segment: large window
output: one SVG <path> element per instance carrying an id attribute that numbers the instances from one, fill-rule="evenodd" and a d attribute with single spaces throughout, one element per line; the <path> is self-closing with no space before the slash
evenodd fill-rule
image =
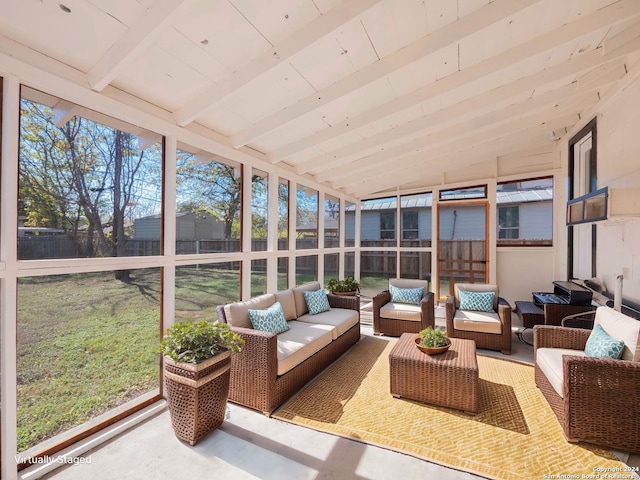
<path id="1" fill-rule="evenodd" d="M 229 252 L 240 252 L 240 241 L 241 227 L 240 223 L 241 203 L 241 168 L 233 163 L 202 151 L 193 153 L 185 146 L 177 151 L 176 192 L 176 253 L 183 254 Z M 137 235 L 153 236 L 158 234 L 160 226 L 155 218 L 141 220 L 136 227 Z"/>
<path id="2" fill-rule="evenodd" d="M 497 246 L 551 246 L 553 233 L 553 178 L 548 178 L 528 179 L 501 183 L 497 185 L 496 199 L 497 205 Z"/>
<path id="3" fill-rule="evenodd" d="M 350 202 L 345 202 L 345 247 L 353 247 L 355 244 L 355 213 L 356 207 L 354 203 Z"/>
<path id="4" fill-rule="evenodd" d="M 118 272 L 106 272 L 28 277 L 18 279 L 17 392 L 18 451 L 28 457 L 36 454 L 35 448 L 45 448 L 63 440 L 73 428 L 77 436 L 79 427 L 88 431 L 96 426 L 97 420 L 105 421 L 107 412 L 118 407 L 132 407 L 158 395 L 160 384 L 158 355 L 161 289 L 160 268 L 130 270 L 128 283 L 117 280 Z"/>
<path id="5" fill-rule="evenodd" d="M 324 254 L 324 275 L 325 281 L 331 278 L 339 278 L 339 253 L 333 253 L 331 254 Z"/>
<path id="6" fill-rule="evenodd" d="M 431 247 L 432 193 L 422 193 L 420 194 L 405 195 L 400 197 L 400 207 L 402 226 L 402 234 L 400 246 L 405 247 Z"/>
<path id="7" fill-rule="evenodd" d="M 289 183 L 287 180 L 280 180 L 278 187 L 278 245 L 278 250 L 287 250 L 289 247 Z"/>
<path id="8" fill-rule="evenodd" d="M 65 102 L 51 96 L 23 87 L 20 121 L 18 257 L 22 260 L 83 257 L 102 257 L 156 255 L 160 252 L 160 230 L 152 237 L 136 235 L 136 226 L 143 221 L 157 226 L 161 223 L 162 199 L 161 193 L 163 157 L 161 137 L 152 133 Z"/>
<path id="9" fill-rule="evenodd" d="M 252 243 L 252 251 L 266 251 L 267 247 L 268 207 L 268 178 L 266 173 L 257 170 L 253 170 L 252 181 L 252 203 L 251 207 L 252 213 L 252 223 L 251 227 Z"/>
<path id="10" fill-rule="evenodd" d="M 267 263 L 266 259 L 251 260 L 251 296 L 253 297 L 267 293 Z"/>
<path id="11" fill-rule="evenodd" d="M 361 203 L 361 227 L 360 231 L 361 239 L 361 245 L 364 247 L 374 246 L 383 247 L 396 246 L 396 227 L 397 201 L 396 197 L 389 197 L 377 199 L 367 200 Z"/>
<path id="12" fill-rule="evenodd" d="M 296 247 L 299 249 L 308 249 L 317 248 L 318 244 L 318 192 L 312 189 L 303 187 L 298 187 L 296 198 L 297 205 L 296 212 Z"/>
<path id="13" fill-rule="evenodd" d="M 381 251 L 362 251 L 360 255 L 361 269 L 361 294 L 366 297 L 371 298 L 380 292 L 388 288 L 388 279 L 397 277 L 397 252 L 392 250 Z"/>
<path id="14" fill-rule="evenodd" d="M 217 318 L 216 307 L 239 300 L 240 290 L 240 267 L 239 262 L 226 262 L 213 264 L 201 264 L 175 267 L 175 321 L 187 321 L 212 320 Z"/>
<path id="15" fill-rule="evenodd" d="M 340 200 L 337 198 L 326 194 L 324 204 L 324 246 L 327 248 L 339 246 L 340 226 Z"/>
<path id="16" fill-rule="evenodd" d="M 427 280 L 431 280 L 431 252 L 413 251 L 400 251 L 400 262 L 399 275 L 401 278 L 405 278 Z"/>
<path id="17" fill-rule="evenodd" d="M 569 141 L 569 200 L 574 199 L 597 190 L 597 119 L 594 118 L 579 132 Z M 597 276 L 596 267 L 597 245 L 597 224 L 584 223 L 568 227 L 568 278 L 576 278 L 587 279 Z"/>
<path id="18" fill-rule="evenodd" d="M 317 280 L 318 276 L 317 274 L 318 270 L 318 255 L 309 255 L 307 256 L 302 256 L 296 257 L 296 285 L 300 285 L 312 281 Z"/>

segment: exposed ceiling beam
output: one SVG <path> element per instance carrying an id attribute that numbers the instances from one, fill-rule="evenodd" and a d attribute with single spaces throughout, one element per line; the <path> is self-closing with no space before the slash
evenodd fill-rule
<path id="1" fill-rule="evenodd" d="M 175 112 L 174 116 L 178 125 L 184 126 L 205 114 L 216 105 L 242 87 L 279 65 L 288 60 L 309 46 L 365 12 L 383 0 L 350 0 L 340 4 L 331 10 L 321 15 L 277 45 L 253 59 L 246 65 L 236 71 L 222 82 L 201 93 Z"/>
<path id="2" fill-rule="evenodd" d="M 138 22 L 129 29 L 93 66 L 87 73 L 88 84 L 94 91 L 101 91 L 130 63 L 176 20 L 177 15 L 193 2 L 193 0 L 155 0 Z"/>
<path id="3" fill-rule="evenodd" d="M 498 54 L 468 68 L 463 69 L 407 94 L 339 123 L 277 149 L 267 155 L 267 159 L 273 163 L 283 160 L 292 155 L 368 125 L 376 121 L 412 107 L 454 89 L 471 83 L 482 77 L 544 52 L 559 45 L 589 33 L 598 28 L 604 28 L 637 17 L 640 13 L 634 0 L 624 0 L 610 5 L 549 32 L 540 35 L 526 42 Z M 575 67 L 580 71 L 597 65 L 603 58 L 593 54 L 588 58 L 581 54 L 573 59 L 579 58 L 586 63 L 582 67 L 566 62 L 565 68 L 571 70 Z M 635 38 L 638 34 L 637 24 L 627 30 L 629 36 Z M 623 45 L 615 45 L 615 50 L 621 49 Z M 564 75 L 560 71 L 557 75 Z"/>
<path id="4" fill-rule="evenodd" d="M 473 33 L 512 15 L 541 0 L 494 0 L 493 2 L 431 33 L 341 80 L 275 113 L 231 136 L 230 141 L 233 146 L 237 147 L 245 145 L 257 138 L 309 112 L 329 103 L 435 52 Z"/>
<path id="5" fill-rule="evenodd" d="M 162 136 L 159 135 L 153 132 L 148 131 L 144 130 L 146 131 L 142 131 L 135 136 L 137 137 L 138 149 L 143 151 L 150 147 L 154 145 L 162 142 Z"/>
<path id="6" fill-rule="evenodd" d="M 315 174 L 338 165 L 362 151 L 381 146 L 390 141 L 405 137 L 425 129 L 446 123 L 456 119 L 463 119 L 473 112 L 476 116 L 490 108 L 502 108 L 501 104 L 508 99 L 537 89 L 547 84 L 578 73 L 599 64 L 604 58 L 599 51 L 595 50 L 578 55 L 570 60 L 486 92 L 392 129 L 300 163 L 294 168 L 298 174 L 310 173 Z M 600 68 L 598 77 L 590 80 L 592 88 L 604 85 L 608 82 L 621 78 L 624 74 L 624 51 L 617 57 Z M 588 85 L 585 81 L 577 83 L 577 88 L 586 91 Z"/>
<path id="7" fill-rule="evenodd" d="M 598 94 L 590 92 L 585 94 L 576 95 L 576 84 L 574 83 L 543 94 L 469 119 L 447 128 L 430 131 L 429 134 L 351 162 L 348 171 L 348 175 L 356 178 L 361 174 L 360 169 L 365 170 L 411 152 L 419 151 L 427 156 L 432 152 L 452 144 L 465 143 L 464 137 L 470 137 L 482 140 L 486 131 L 497 125 L 508 123 L 512 126 L 536 113 L 540 121 L 544 121 L 553 109 L 562 110 L 567 108 L 579 110 L 585 103 L 592 104 L 598 101 Z M 321 182 L 333 180 L 333 184 L 342 186 L 340 181 L 336 182 L 336 177 L 344 170 L 338 167 L 324 172 L 315 176 L 316 180 Z"/>
<path id="8" fill-rule="evenodd" d="M 425 178 L 441 177 L 446 172 L 461 168 L 466 168 L 474 163 L 492 160 L 496 158 L 494 147 L 506 154 L 550 143 L 549 133 L 550 129 L 557 129 L 563 126 L 572 127 L 580 118 L 576 115 L 571 115 L 546 124 L 540 125 L 534 128 L 493 140 L 489 143 L 479 146 L 470 146 L 461 151 L 448 153 L 437 157 L 427 159 L 423 157 L 419 159 L 408 157 L 398 160 L 393 170 L 388 170 L 345 186 L 342 190 L 359 197 L 382 191 L 416 181 L 416 167 L 426 172 Z M 493 176 L 488 173 L 487 177 Z M 417 167 L 415 162 L 419 162 Z"/>
<path id="9" fill-rule="evenodd" d="M 457 132 L 463 134 L 476 129 L 478 125 L 486 126 L 514 118 L 518 118 L 554 104 L 563 105 L 570 101 L 572 97 L 578 96 L 578 101 L 584 98 L 597 98 L 597 96 L 585 95 L 602 87 L 621 79 L 625 74 L 624 64 L 616 59 L 609 67 L 606 74 L 600 75 L 597 80 L 592 82 L 589 88 L 579 88 L 580 84 L 576 82 L 557 88 L 509 105 L 496 101 L 491 110 L 476 108 L 463 102 L 468 107 L 466 116 L 462 110 L 452 109 L 460 115 L 454 126 L 435 129 L 438 125 L 449 125 L 457 117 L 449 117 L 435 116 L 439 121 L 429 122 L 429 134 L 377 152 L 363 158 L 360 162 L 368 162 L 389 159 L 413 150 L 429 148 L 441 143 L 440 139 L 450 135 L 455 137 Z M 340 170 L 340 163 L 333 159 L 328 161 L 318 158 L 317 167 L 311 170 L 318 181 L 329 181 L 336 173 L 336 168 Z M 358 161 L 351 163 L 352 167 L 357 167 Z"/>
<path id="10" fill-rule="evenodd" d="M 551 132 L 565 126 L 575 124 L 580 118 L 574 105 L 560 110 L 555 109 L 527 116 L 515 121 L 493 125 L 483 131 L 473 132 L 457 141 L 444 142 L 436 148 L 398 157 L 393 161 L 394 169 L 383 168 L 389 165 L 389 161 L 380 168 L 381 173 L 376 175 L 367 174 L 367 183 L 378 177 L 393 180 L 398 169 L 413 169 L 414 176 L 417 168 L 423 169 L 432 165 L 439 159 L 443 157 L 448 158 L 447 165 L 452 165 L 450 160 L 454 158 L 464 160 L 479 153 L 489 156 L 496 157 L 505 153 L 501 149 L 501 141 L 510 141 L 514 138 L 518 138 L 522 142 L 526 142 L 526 138 L 546 134 L 547 141 L 551 141 Z M 353 175 L 349 173 L 337 178 L 332 184 L 347 191 L 351 185 L 360 183 L 364 177 L 360 171 L 360 175 Z M 377 171 L 374 164 L 369 171 Z M 349 178 L 344 177 L 349 174 Z"/>
<path id="11" fill-rule="evenodd" d="M 53 109 L 54 109 L 54 122 L 57 127 L 61 127 L 71 120 L 74 116 L 78 114 L 79 107 L 71 102 L 65 100 L 61 100 L 56 103 Z"/>

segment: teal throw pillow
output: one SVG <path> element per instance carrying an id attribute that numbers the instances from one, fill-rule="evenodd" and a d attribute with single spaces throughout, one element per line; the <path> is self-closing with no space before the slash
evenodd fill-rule
<path id="1" fill-rule="evenodd" d="M 468 310 L 484 312 L 495 312 L 493 307 L 495 294 L 494 292 L 474 292 L 461 290 L 459 292 L 460 310 Z"/>
<path id="2" fill-rule="evenodd" d="M 265 309 L 259 310 L 248 309 L 249 318 L 255 330 L 270 332 L 277 334 L 289 330 L 289 326 L 285 318 L 281 304 L 277 302 Z"/>
<path id="3" fill-rule="evenodd" d="M 403 303 L 408 304 L 419 305 L 421 301 L 424 294 L 424 287 L 412 288 L 401 288 L 390 285 L 391 302 L 396 303 Z"/>
<path id="4" fill-rule="evenodd" d="M 624 341 L 617 340 L 608 335 L 604 329 L 599 324 L 594 327 L 587 341 L 585 348 L 586 355 L 590 357 L 609 357 L 613 359 L 619 359 L 622 354 L 624 346 Z"/>
<path id="5" fill-rule="evenodd" d="M 328 300 L 328 298 L 324 289 L 320 289 L 316 291 L 304 291 L 303 293 L 310 315 L 313 315 L 328 311 L 330 310 L 330 306 Z"/>

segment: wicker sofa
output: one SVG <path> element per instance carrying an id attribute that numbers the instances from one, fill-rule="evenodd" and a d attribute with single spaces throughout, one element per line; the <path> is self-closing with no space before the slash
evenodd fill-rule
<path id="1" fill-rule="evenodd" d="M 271 294 L 262 295 L 246 301 L 219 306 L 217 312 L 220 321 L 225 322 L 245 339 L 246 344 L 241 352 L 232 356 L 229 400 L 261 412 L 268 416 L 309 381 L 360 339 L 360 315 L 359 298 L 327 294 L 331 310 L 313 315 L 309 314 L 303 291 L 318 291 L 321 287 L 317 281 L 298 287 Z M 277 301 L 281 304 L 290 330 L 277 334 L 256 330 L 252 326 L 248 313 L 249 309 L 266 309 Z"/>
<path id="2" fill-rule="evenodd" d="M 567 440 L 571 442 L 583 441 L 631 452 L 640 452 L 640 417 L 637 413 L 640 407 L 640 322 L 609 307 L 601 306 L 595 311 L 594 328 L 598 325 L 612 338 L 625 341 L 621 359 L 587 356 L 585 348 L 592 331 L 580 328 L 540 325 L 534 326 L 535 381 L 557 417 Z"/>

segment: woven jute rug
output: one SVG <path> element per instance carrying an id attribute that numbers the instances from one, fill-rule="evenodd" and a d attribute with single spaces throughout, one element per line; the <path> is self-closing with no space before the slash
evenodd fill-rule
<path id="1" fill-rule="evenodd" d="M 442 465 L 488 478 L 503 479 L 584 478 L 595 473 L 594 468 L 619 468 L 624 473 L 624 465 L 611 451 L 586 444 L 571 444 L 566 441 L 556 417 L 535 385 L 533 366 L 478 354 L 480 403 L 480 414 L 472 416 L 450 409 L 437 407 L 409 400 L 393 398 L 389 392 L 389 368 L 388 355 L 396 341 L 364 336 L 350 350 L 272 415 L 282 420 L 405 453 Z"/>

